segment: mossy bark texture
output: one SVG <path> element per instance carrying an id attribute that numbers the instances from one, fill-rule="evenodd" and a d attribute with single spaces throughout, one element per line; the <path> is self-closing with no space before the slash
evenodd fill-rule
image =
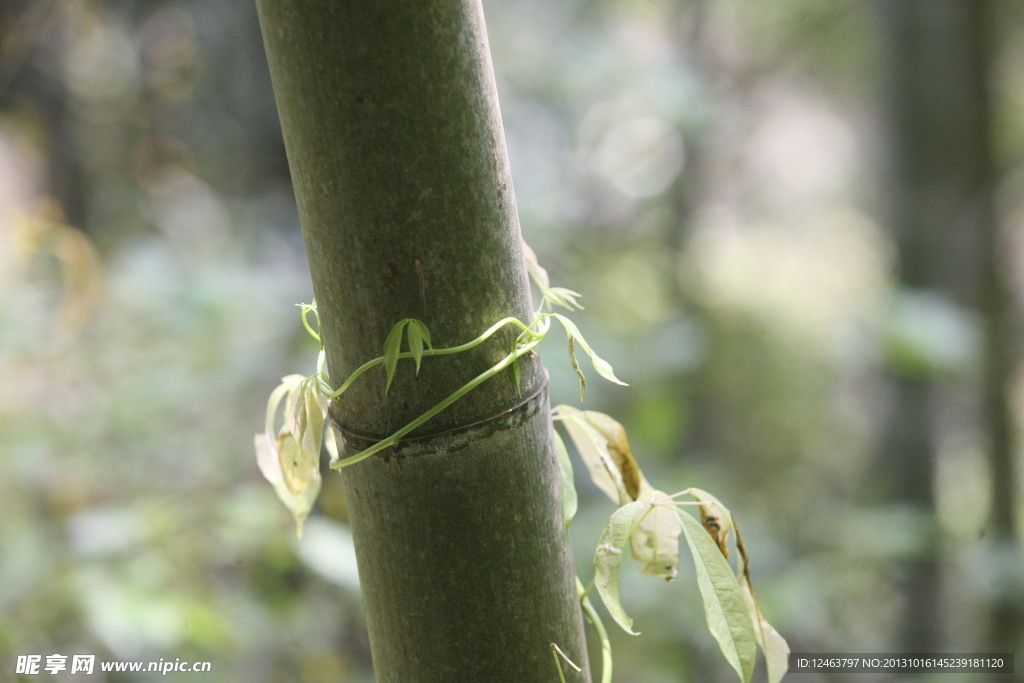
<path id="1" fill-rule="evenodd" d="M 309 258 L 330 375 L 336 383 L 380 352 L 389 329 L 404 317 L 426 322 L 436 348 L 467 342 L 506 315 L 528 320 L 531 308 L 509 168 L 479 0 L 257 0 L 261 24 Z M 567 680 L 589 680 L 583 630 L 569 549 L 562 539 L 557 466 L 552 453 L 545 373 L 536 357 L 523 360 L 519 388 L 509 371 L 495 377 L 421 427 L 400 445 L 343 470 L 375 665 L 379 681 L 558 681 L 550 644 L 555 642 L 585 670 L 581 675 L 567 669 Z M 398 429 L 507 354 L 517 333 L 510 329 L 469 352 L 424 359 L 418 376 L 411 360 L 402 360 L 387 396 L 383 370 L 372 370 L 331 406 L 331 417 L 349 455 Z"/>

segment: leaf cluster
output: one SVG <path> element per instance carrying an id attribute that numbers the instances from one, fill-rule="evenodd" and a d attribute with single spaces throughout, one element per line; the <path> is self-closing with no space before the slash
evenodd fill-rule
<path id="1" fill-rule="evenodd" d="M 417 375 L 424 358 L 461 353 L 482 344 L 504 328 L 511 326 L 519 330 L 511 348 L 502 359 L 467 382 L 419 416 L 373 446 L 341 459 L 333 458 L 330 469 L 339 469 L 356 463 L 398 443 L 402 438 L 483 383 L 507 369 L 511 371 L 518 387 L 521 375 L 519 360 L 528 355 L 547 337 L 553 320 L 562 326 L 567 335 L 570 361 L 579 378 L 581 402 L 585 394 L 586 378 L 579 366 L 576 354 L 577 345 L 586 353 L 597 373 L 612 382 L 624 385 L 615 375 L 611 365 L 594 351 L 573 321 L 565 315 L 553 312 L 555 306 L 577 311 L 582 308 L 578 302 L 579 293 L 569 289 L 550 286 L 546 271 L 537 263 L 532 251 L 523 243 L 527 267 L 541 294 L 541 303 L 530 324 L 511 316 L 501 319 L 476 337 L 462 344 L 449 347 L 434 347 L 431 342 L 431 333 L 424 322 L 411 318 L 404 318 L 394 324 L 385 339 L 381 356 L 368 361 L 358 368 L 337 388 L 331 387 L 315 301 L 300 305 L 302 321 L 306 330 L 320 345 L 317 372 L 308 378 L 311 387 L 315 386 L 324 400 L 338 400 L 359 377 L 378 366 L 382 366 L 385 373 L 385 395 L 390 389 L 401 359 L 413 359 Z"/>
<path id="2" fill-rule="evenodd" d="M 319 466 L 321 446 L 324 442 L 324 425 L 328 403 L 319 389 L 314 378 L 300 375 L 290 375 L 283 378 L 281 384 L 272 392 L 268 401 L 264 432 L 256 435 L 255 444 L 258 465 L 263 476 L 271 483 L 280 499 L 292 513 L 295 520 L 297 537 L 301 538 L 303 523 L 312 508 L 321 488 L 321 478 Z M 326 444 L 329 451 L 336 454 L 337 450 L 332 430 L 327 430 Z M 284 424 L 275 429 L 279 407 L 284 403 Z"/>
<path id="3" fill-rule="evenodd" d="M 758 645 L 764 653 L 769 683 L 779 681 L 788 669 L 788 644 L 766 620 L 758 604 L 750 579 L 748 554 L 732 513 L 712 494 L 694 487 L 670 495 L 653 488 L 644 476 L 632 452 L 624 426 L 606 414 L 561 405 L 554 409 L 555 418 L 566 430 L 596 487 L 619 506 L 611 515 L 599 539 L 594 558 L 593 584 L 613 619 L 627 633 L 638 635 L 620 599 L 620 579 L 624 556 L 629 551 L 641 572 L 671 581 L 678 576 L 679 539 L 682 535 L 689 548 L 709 630 L 741 681 L 749 681 L 753 673 Z M 576 492 L 567 490 L 573 480 L 571 470 L 566 470 L 565 445 L 556 433 L 556 451 L 563 469 L 563 513 L 567 513 L 566 529 L 575 510 Z M 733 529 L 739 558 L 735 572 L 729 563 L 729 535 Z M 610 657 L 606 657 L 603 681 L 610 681 Z M 683 508 L 694 506 L 699 510 L 700 522 Z M 596 614 L 584 607 L 589 619 L 596 625 Z M 583 600 L 590 589 L 581 590 Z"/>
<path id="4" fill-rule="evenodd" d="M 687 541 L 709 630 L 742 682 L 751 680 L 758 644 L 765 654 L 769 683 L 779 681 L 787 669 L 788 645 L 763 616 L 750 581 L 748 555 L 734 517 L 715 496 L 694 487 L 670 495 L 651 487 L 636 461 L 624 427 L 606 414 L 560 405 L 551 412 L 573 442 L 594 484 L 617 505 L 599 539 L 594 558 L 594 578 L 587 588 L 577 579 L 581 607 L 602 641 L 603 683 L 611 681 L 612 665 L 610 640 L 588 594 L 594 586 L 615 622 L 629 634 L 637 634 L 620 598 L 620 577 L 625 554 L 631 554 L 640 572 L 670 581 L 678 576 L 680 536 Z M 520 331 L 506 355 L 389 437 L 358 453 L 340 459 L 330 428 L 326 442 L 334 470 L 354 464 L 389 447 L 483 383 L 509 369 L 519 387 L 519 362 L 545 339 L 555 321 L 567 334 L 569 360 L 579 379 L 581 403 L 585 395 L 586 379 L 576 355 L 577 346 L 588 356 L 595 371 L 606 380 L 622 385 L 609 363 L 595 352 L 572 319 L 554 309 L 581 310 L 578 291 L 550 286 L 549 277 L 525 242 L 523 249 L 528 272 L 540 294 L 540 303 L 530 322 L 507 316 L 464 344 L 434 348 L 428 328 L 421 320 L 405 318 L 395 323 L 385 338 L 381 355 L 363 364 L 335 389 L 330 382 L 315 302 L 301 305 L 303 326 L 320 345 L 317 372 L 310 376 L 288 375 L 270 395 L 264 432 L 255 437 L 258 466 L 295 518 L 298 537 L 321 487 L 319 460 L 329 402 L 340 398 L 359 377 L 380 365 L 385 375 L 385 396 L 389 391 L 401 360 L 411 359 L 418 375 L 424 358 L 464 352 L 483 343 L 509 325 Z M 563 529 L 565 537 L 578 507 L 571 461 L 563 439 L 555 432 L 554 447 L 561 474 Z M 555 642 L 550 645 L 559 675 L 564 679 L 562 660 L 577 669 Z M 734 529 L 738 558 L 735 572 L 729 563 L 729 534 Z M 284 405 L 283 426 L 276 428 L 277 414 Z M 695 505 L 699 511 L 699 521 L 684 508 Z"/>

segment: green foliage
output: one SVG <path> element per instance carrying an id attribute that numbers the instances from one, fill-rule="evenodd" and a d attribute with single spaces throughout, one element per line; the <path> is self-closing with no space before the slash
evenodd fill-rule
<path id="1" fill-rule="evenodd" d="M 594 559 L 594 583 L 608 611 L 623 630 L 634 635 L 633 622 L 622 605 L 620 591 L 621 562 L 628 547 L 641 572 L 671 581 L 678 576 L 679 534 L 686 539 L 694 565 L 708 628 L 723 654 L 743 682 L 751 680 L 758 644 L 765 655 L 770 683 L 780 680 L 786 671 L 789 649 L 784 639 L 769 625 L 757 603 L 750 580 L 746 549 L 737 530 L 736 543 L 741 560 L 735 574 L 729 564 L 728 535 L 736 525 L 733 516 L 717 498 L 701 489 L 690 488 L 670 496 L 651 487 L 635 460 L 624 427 L 611 417 L 594 411 L 580 411 L 564 405 L 554 408 L 555 417 L 566 429 L 588 467 L 592 480 L 617 506 L 600 537 Z M 680 507 L 697 504 L 700 512 L 700 523 Z M 694 502 L 676 500 L 684 495 L 693 498 Z"/>
<path id="2" fill-rule="evenodd" d="M 578 672 L 582 671 L 580 667 L 573 662 L 559 647 L 556 643 L 551 643 L 550 647 L 552 652 L 561 683 L 565 683 L 565 679 L 564 672 L 561 665 L 562 659 L 572 668 Z"/>
<path id="3" fill-rule="evenodd" d="M 418 373 L 423 358 L 464 352 L 485 342 L 500 330 L 511 325 L 520 331 L 507 355 L 491 367 L 464 384 L 447 397 L 389 436 L 366 449 L 343 459 L 333 459 L 331 469 L 339 469 L 358 462 L 396 444 L 399 440 L 483 383 L 510 367 L 518 387 L 521 373 L 516 361 L 532 352 L 547 337 L 553 319 L 562 325 L 568 336 L 571 362 L 580 380 L 580 400 L 584 397 L 586 381 L 575 356 L 575 343 L 579 344 L 590 358 L 594 368 L 601 376 L 617 384 L 624 385 L 615 375 L 611 365 L 595 353 L 575 324 L 564 315 L 545 311 L 555 306 L 579 308 L 576 298 L 579 294 L 571 290 L 547 287 L 547 274 L 532 257 L 532 252 L 526 248 L 528 261 L 534 260 L 529 270 L 541 290 L 541 305 L 530 324 L 509 316 L 498 321 L 478 336 L 463 344 L 450 347 L 433 348 L 429 328 L 421 321 L 407 317 L 394 324 L 385 339 L 382 355 L 365 363 L 357 369 L 336 389 L 330 385 L 315 303 L 301 305 L 303 326 L 321 346 L 317 373 L 309 377 L 305 386 L 316 387 L 324 400 L 337 400 L 363 374 L 377 365 L 383 365 L 386 375 L 385 394 L 390 389 L 400 359 L 413 358 Z M 265 461 L 279 457 L 283 446 L 266 445 L 271 439 L 270 424 L 263 444 L 258 440 L 257 451 Z M 282 497 L 298 520 L 305 503 Z M 276 410 L 281 395 L 274 392 L 268 404 L 268 415 Z M 309 319 L 311 314 L 317 320 L 316 329 Z M 407 341 L 407 351 L 402 350 L 403 336 Z"/>
<path id="4" fill-rule="evenodd" d="M 672 581 L 678 576 L 679 538 L 682 534 L 691 552 L 709 631 L 742 681 L 750 681 L 759 643 L 769 662 L 769 681 L 775 683 L 784 674 L 788 645 L 765 620 L 750 585 L 746 550 L 737 534 L 742 564 L 735 575 L 728 562 L 727 536 L 735 524 L 731 514 L 714 496 L 694 487 L 670 496 L 650 486 L 636 461 L 624 427 L 606 414 L 560 405 L 551 414 L 564 425 L 596 486 L 619 506 L 610 517 L 598 541 L 594 557 L 594 585 L 613 619 L 627 634 L 638 635 L 621 601 L 620 582 L 623 559 L 628 549 L 642 573 Z M 553 319 L 563 327 L 568 338 L 570 362 L 580 381 L 580 401 L 584 400 L 586 380 L 575 355 L 576 344 L 588 355 L 596 372 L 608 381 L 622 385 L 609 363 L 595 353 L 573 321 L 552 308 L 580 310 L 577 291 L 550 287 L 547 273 L 537 262 L 533 252 L 523 244 L 528 271 L 541 293 L 540 305 L 530 324 L 512 317 L 501 319 L 471 341 L 456 346 L 433 348 L 428 328 L 420 320 L 405 318 L 394 324 L 386 337 L 382 355 L 361 365 L 335 390 L 328 377 L 319 326 L 308 322 L 311 314 L 318 319 L 315 303 L 301 305 L 303 325 L 321 347 L 317 373 L 310 376 L 288 375 L 269 396 L 265 432 L 256 437 L 257 457 L 261 470 L 295 518 L 298 535 L 321 487 L 318 463 L 328 401 L 339 399 L 358 377 L 379 364 L 385 369 L 387 394 L 401 359 L 412 358 L 418 374 L 423 358 L 471 350 L 510 324 L 520 331 L 507 355 L 392 435 L 359 453 L 341 459 L 333 452 L 331 470 L 359 462 L 393 444 L 486 381 L 512 366 L 518 387 L 517 360 L 531 352 L 547 337 Z M 561 476 L 563 525 L 566 534 L 578 508 L 571 463 L 563 439 L 555 432 L 553 444 Z M 581 607 L 601 638 L 605 682 L 611 678 L 611 649 L 605 630 L 587 597 L 588 589 L 580 589 Z M 558 673 L 563 681 L 562 659 L 577 669 L 554 642 L 550 645 Z M 700 506 L 700 523 L 679 507 L 694 504 Z M 275 433 L 276 414 L 283 401 L 286 423 Z M 695 499 L 695 503 L 676 501 L 685 494 Z"/>
<path id="5" fill-rule="evenodd" d="M 991 469 L 973 439 L 941 439 L 936 512 L 895 504 L 861 509 L 852 502 L 883 488 L 892 468 L 875 466 L 881 369 L 965 387 L 954 401 L 969 406 L 979 364 L 963 361 L 960 331 L 911 331 L 893 287 L 893 241 L 862 201 L 876 178 L 843 148 L 878 131 L 863 117 L 878 82 L 877 20 L 864 3 L 797 2 L 703 4 L 698 12 L 675 3 L 501 3 L 488 6 L 489 31 L 515 163 L 517 204 L 525 230 L 562 264 L 557 279 L 587 294 L 585 314 L 570 314 L 594 345 L 641 392 L 587 393 L 626 424 L 643 465 L 660 483 L 696 481 L 743 493 L 730 503 L 772 553 L 754 564 L 760 582 L 784 567 L 760 599 L 774 621 L 818 651 L 895 647 L 896 560 L 915 555 L 940 522 L 944 541 L 935 551 L 945 579 L 964 588 L 942 611 L 959 646 L 969 649 L 990 603 L 1021 604 L 1012 582 L 991 582 L 1004 559 L 1011 574 L 1020 557 L 990 541 Z M 189 614 L 158 631 L 133 627 L 157 599 L 164 616 L 195 602 L 221 615 L 228 643 L 213 645 L 215 668 L 252 680 L 372 680 L 353 582 L 333 584 L 304 559 L 329 516 L 345 519 L 338 478 L 327 476 L 298 548 L 287 536 L 291 516 L 267 504 L 270 490 L 245 460 L 265 394 L 283 375 L 308 363 L 288 318 L 291 303 L 308 298 L 309 280 L 265 68 L 253 9 L 247 2 L 171 0 L 159 3 L 27 3 L 10 17 L 15 32 L 2 136 L 4 165 L 23 181 L 4 184 L 11 240 L 2 251 L 0 438 L 2 445 L 0 657 L 9 661 L 34 633 L 55 653 L 71 645 L 111 652 L 136 642 L 154 657 L 172 655 L 179 636 L 202 641 Z M 645 637 L 617 642 L 617 672 L 622 680 L 710 680 L 699 618 L 670 638 L 652 637 L 652 627 L 682 610 L 672 601 L 651 598 L 667 587 L 652 581 L 626 586 L 625 603 Z M 63 253 L 20 263 L 19 213 L 47 194 L 64 206 L 70 223 L 94 240 L 99 288 L 83 287 Z M 995 78 L 1000 158 L 1018 167 L 1024 132 L 1024 60 L 1010 60 Z M 645 145 L 633 122 L 654 120 L 678 132 L 686 159 L 673 185 L 661 194 L 622 192 L 615 182 L 658 169 L 666 144 Z M 1003 3 L 1004 46 L 1020 45 L 1023 4 Z M 572 371 L 552 370 L 552 394 L 575 405 Z M 596 500 L 581 488 L 575 535 L 586 530 Z M 95 314 L 75 337 L 64 331 L 88 299 Z M 1002 214 L 1017 215 L 1024 196 L 1009 183 Z M 643 352 L 628 356 L 602 342 L 599 329 Z M 947 420 L 939 427 L 963 436 L 966 422 Z M 70 97 L 54 117 L 53 92 Z M 330 660 L 338 675 L 312 675 Z M 588 565 L 594 549 L 577 542 Z"/>
<path id="6" fill-rule="evenodd" d="M 620 573 L 623 556 L 629 539 L 632 535 L 639 520 L 645 513 L 647 506 L 639 501 L 634 501 L 616 510 L 611 516 L 598 542 L 594 560 L 595 576 L 594 583 L 609 612 L 622 629 L 633 635 L 639 635 L 632 628 L 632 620 L 626 613 L 621 604 L 620 593 Z"/>
<path id="7" fill-rule="evenodd" d="M 716 639 L 723 654 L 744 681 L 749 681 L 753 671 L 756 653 L 755 635 L 742 593 L 730 567 L 703 527 L 687 513 L 679 512 L 679 519 L 693 558 L 699 589 L 704 602 L 705 614 L 709 630 Z"/>
<path id="8" fill-rule="evenodd" d="M 586 341 L 576 325 L 567 316 L 557 313 L 549 314 L 564 327 L 570 343 L 569 352 L 574 367 L 581 380 L 581 402 L 584 394 L 585 379 L 577 364 L 574 351 L 574 343 L 578 343 L 589 357 L 595 370 L 601 376 L 607 380 L 625 387 L 627 385 L 616 377 L 611 365 L 595 353 L 591 347 Z"/>
<path id="9" fill-rule="evenodd" d="M 430 334 L 425 324 L 417 319 L 407 318 L 395 324 L 385 339 L 384 350 L 382 357 L 387 379 L 385 389 L 385 394 L 388 392 L 395 374 L 401 351 L 401 343 L 404 330 L 409 350 L 407 355 L 415 361 L 416 374 L 419 373 L 425 345 L 430 349 Z M 319 334 L 315 337 L 319 340 Z"/>

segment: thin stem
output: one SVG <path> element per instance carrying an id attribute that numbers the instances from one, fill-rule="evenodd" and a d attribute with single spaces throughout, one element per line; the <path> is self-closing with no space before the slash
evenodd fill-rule
<path id="1" fill-rule="evenodd" d="M 594 588 L 595 584 L 595 579 L 593 577 L 584 589 L 581 582 L 578 587 L 580 590 L 580 599 L 586 599 L 590 591 Z"/>
<path id="2" fill-rule="evenodd" d="M 319 328 L 319 315 L 314 303 L 312 304 L 301 304 L 301 316 L 303 324 L 308 333 L 318 342 L 322 344 L 321 335 L 313 329 L 308 320 L 308 313 L 313 312 L 317 317 L 317 328 Z"/>
<path id="3" fill-rule="evenodd" d="M 562 667 L 557 653 L 555 649 L 557 647 L 553 642 L 551 645 L 551 650 L 556 666 L 560 681 L 560 683 L 566 683 L 566 681 Z"/>
<path id="4" fill-rule="evenodd" d="M 540 340 L 547 333 L 548 324 L 535 331 L 532 329 L 543 319 L 539 319 L 531 325 L 527 325 L 515 317 L 506 317 L 494 324 L 483 333 L 471 341 L 453 347 L 433 348 L 423 349 L 422 357 L 449 355 L 469 350 L 484 342 L 502 328 L 508 325 L 515 325 L 521 329 L 520 340 L 525 335 L 534 340 Z M 330 399 L 335 399 L 345 392 L 354 382 L 358 377 L 374 367 L 384 362 L 383 355 L 365 363 L 355 370 L 338 389 L 332 389 L 324 382 L 319 385 L 324 394 Z M 415 357 L 410 351 L 398 353 L 398 359 Z"/>
<path id="5" fill-rule="evenodd" d="M 555 659 L 560 678 L 562 683 L 565 683 L 565 679 L 564 674 L 559 657 L 565 660 L 575 671 L 580 672 L 582 671 L 580 667 L 573 662 L 561 649 L 556 643 L 552 642 L 550 645 L 551 650 Z"/>
<path id="6" fill-rule="evenodd" d="M 577 578 L 577 588 L 581 595 L 580 600 L 582 609 L 588 620 L 594 627 L 601 644 L 602 660 L 602 668 L 601 683 L 611 683 L 612 679 L 613 665 L 610 640 L 602 621 L 592 603 L 587 596 L 578 577 Z"/>
<path id="7" fill-rule="evenodd" d="M 541 341 L 543 337 L 537 337 L 517 348 L 496 364 L 455 391 L 443 400 L 382 441 L 352 456 L 331 463 L 330 468 L 336 470 L 359 462 L 395 444 L 403 437 L 433 417 L 487 380 L 496 375 L 521 357 L 531 352 Z M 500 326 L 513 321 L 522 325 L 516 318 L 510 318 L 490 329 L 483 337 L 489 336 Z"/>

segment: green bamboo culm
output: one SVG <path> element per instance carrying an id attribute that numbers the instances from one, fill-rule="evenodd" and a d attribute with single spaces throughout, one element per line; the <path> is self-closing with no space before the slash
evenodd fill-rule
<path id="1" fill-rule="evenodd" d="M 509 167 L 479 0 L 389 0 L 385 3 L 342 0 L 258 0 L 257 4 L 307 250 L 329 377 L 345 378 L 379 352 L 394 324 L 410 317 L 424 322 L 437 349 L 457 345 L 507 316 L 530 321 L 532 313 Z M 582 671 L 565 668 L 566 681 L 590 681 L 570 550 L 562 535 L 559 471 L 554 457 L 544 371 L 536 355 L 516 360 L 519 369 L 490 379 L 413 431 L 409 439 L 342 470 L 350 511 L 375 669 L 378 681 L 554 681 L 559 677 L 550 646 L 555 643 Z M 395 373 L 389 388 L 383 367 L 366 372 L 329 410 L 346 457 L 399 430 L 507 355 L 519 332 L 511 326 L 466 352 L 434 357 Z"/>

